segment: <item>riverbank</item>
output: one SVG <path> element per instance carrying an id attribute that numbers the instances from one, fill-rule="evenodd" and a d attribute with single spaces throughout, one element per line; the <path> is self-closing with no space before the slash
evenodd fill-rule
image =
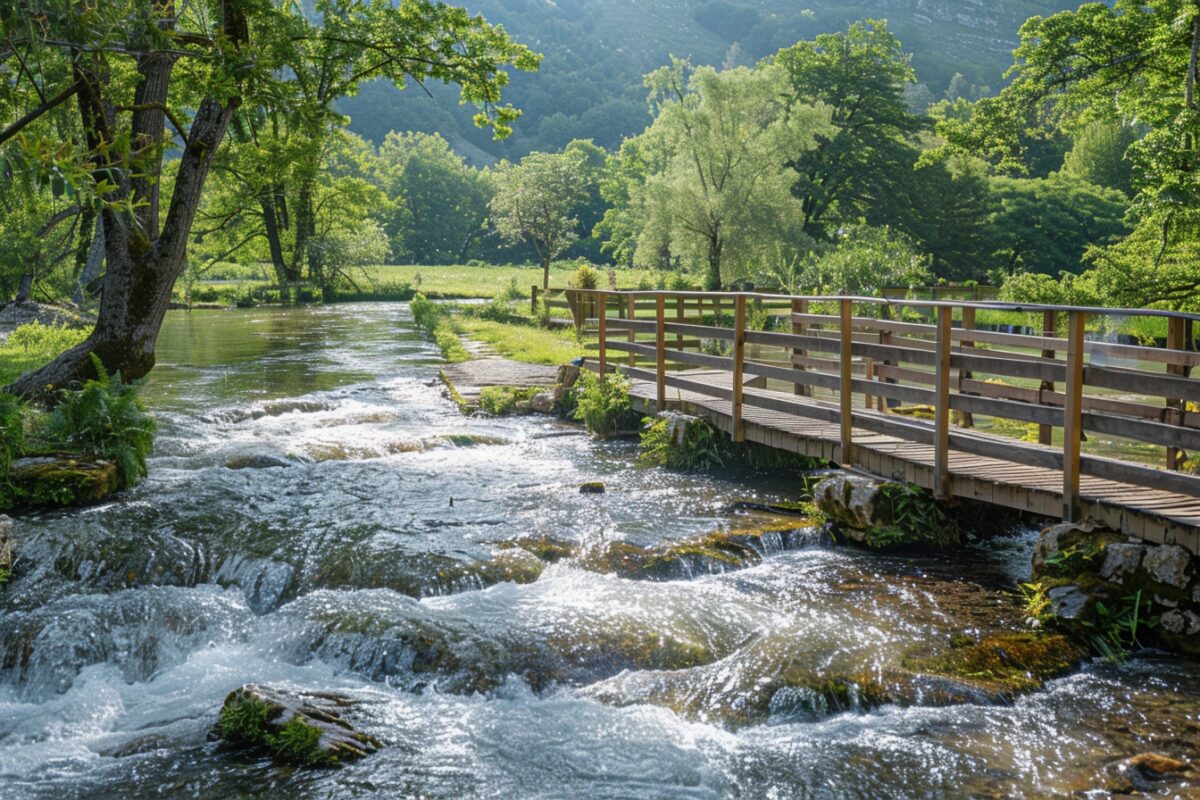
<path id="1" fill-rule="evenodd" d="M 13 576 L 0 597 L 0 785 L 17 800 L 120 795 L 130 800 L 197 791 L 212 798 L 272 791 L 320 800 L 368 786 L 400 786 L 420 796 L 742 797 L 1057 796 L 1104 790 L 1114 769 L 1147 752 L 1184 760 L 1200 713 L 1200 670 L 1196 663 L 1143 652 L 1118 665 L 1094 658 L 1012 701 L 1011 691 L 964 676 L 1024 653 L 1025 609 L 1014 587 L 1028 580 L 1036 532 L 1019 528 L 986 542 L 965 540 L 961 559 L 935 553 L 885 554 L 832 542 L 813 519 L 786 510 L 803 492 L 799 479 L 677 472 L 647 464 L 628 441 L 596 441 L 551 416 L 463 416 L 435 383 L 441 354 L 400 303 L 169 314 L 145 394 L 161 426 L 145 482 L 88 511 L 22 514 L 16 521 Z M 336 698 L 348 724 L 384 747 L 339 770 L 280 768 L 269 757 L 208 741 L 229 694 L 246 685 L 278 687 L 309 697 Z M 1178 773 L 1152 785 L 1186 794 L 1194 779 Z"/>

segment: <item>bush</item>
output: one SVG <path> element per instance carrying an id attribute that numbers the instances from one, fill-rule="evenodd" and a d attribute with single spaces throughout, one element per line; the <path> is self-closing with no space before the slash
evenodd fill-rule
<path id="1" fill-rule="evenodd" d="M 418 292 L 413 297 L 410 304 L 410 308 L 417 325 L 427 331 L 432 332 L 440 320 L 443 314 L 443 309 L 426 298 L 424 294 Z"/>
<path id="2" fill-rule="evenodd" d="M 682 272 L 674 272 L 669 274 L 666 280 L 666 289 L 670 291 L 695 291 L 699 290 L 699 283 L 693 278 L 687 274 Z"/>
<path id="3" fill-rule="evenodd" d="M 52 411 L 46 425 L 46 437 L 71 449 L 79 449 L 93 456 L 115 461 L 124 486 L 133 485 L 146 475 L 146 459 L 152 448 L 155 424 L 138 395 L 140 383 L 123 383 L 119 374 L 109 375 L 98 358 L 93 354 L 92 359 L 99 377 L 86 382 L 80 390 L 63 392 L 59 403 Z"/>
<path id="4" fill-rule="evenodd" d="M 601 381 L 597 375 L 587 371 L 581 371 L 579 378 L 580 387 L 576 393 L 575 400 L 576 404 L 575 418 L 584 422 L 589 431 L 602 437 L 618 432 L 627 425 L 635 424 L 628 391 L 629 387 L 628 381 L 617 375 L 609 375 L 606 381 Z"/>
<path id="5" fill-rule="evenodd" d="M 496 322 L 507 323 L 516 321 L 525 322 L 525 318 L 520 314 L 512 300 L 494 299 L 478 307 L 466 307 L 466 311 L 479 318 Z"/>
<path id="6" fill-rule="evenodd" d="M 721 453 L 723 434 L 710 425 L 698 419 L 683 421 L 680 417 L 663 416 L 658 418 L 647 418 L 643 420 L 643 429 L 640 435 L 639 458 L 643 463 L 679 470 L 695 470 L 706 471 L 725 466 Z"/>
<path id="7" fill-rule="evenodd" d="M 87 339 L 88 331 L 84 329 L 42 324 L 36 321 L 18 327 L 8 336 L 6 347 L 18 348 L 30 355 L 40 356 L 49 359 Z"/>
<path id="8" fill-rule="evenodd" d="M 594 290 L 598 288 L 600 283 L 600 273 L 587 263 L 582 263 L 575 271 L 570 278 L 568 282 L 570 288 L 586 290 Z"/>

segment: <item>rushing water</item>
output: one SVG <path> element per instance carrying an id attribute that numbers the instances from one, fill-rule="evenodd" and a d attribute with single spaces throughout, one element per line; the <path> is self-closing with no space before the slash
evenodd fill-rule
<path id="1" fill-rule="evenodd" d="M 916 686 L 906 705 L 830 708 L 780 676 L 886 675 L 912 650 L 961 634 L 1020 624 L 1008 593 L 1028 569 L 1029 533 L 977 546 L 960 559 L 891 559 L 832 545 L 811 533 L 763 535 L 760 560 L 735 570 L 692 560 L 670 573 L 640 574 L 612 565 L 613 546 L 664 547 L 762 521 L 730 510 L 731 503 L 794 498 L 798 486 L 680 475 L 638 466 L 630 444 L 595 444 L 572 427 L 542 418 L 493 420 L 461 417 L 436 386 L 437 353 L 412 327 L 406 306 L 379 304 L 294 310 L 170 313 L 147 397 L 161 423 L 149 480 L 99 508 L 21 518 L 16 577 L 0 597 L 0 797 L 355 797 L 359 796 L 697 798 L 1061 796 L 1102 786 L 1105 765 L 1146 749 L 1195 758 L 1200 737 L 1200 668 L 1163 657 L 1143 656 L 1119 666 L 1097 662 L 1012 703 L 957 702 Z M 350 717 L 388 747 L 358 763 L 333 771 L 288 770 L 256 756 L 226 752 L 205 738 L 228 691 L 247 682 L 342 692 L 359 700 Z M 603 480 L 607 494 L 580 495 L 579 483 Z M 509 544 L 543 543 L 543 560 Z"/>

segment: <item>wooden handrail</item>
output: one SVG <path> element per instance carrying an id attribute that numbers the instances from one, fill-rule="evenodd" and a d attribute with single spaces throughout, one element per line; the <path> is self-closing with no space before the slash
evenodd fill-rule
<path id="1" fill-rule="evenodd" d="M 1063 476 L 1063 517 L 1080 514 L 1080 476 L 1090 475 L 1200 495 L 1200 478 L 1124 459 L 1102 458 L 1081 452 L 1085 430 L 1163 448 L 1170 466 L 1179 467 L 1186 452 L 1200 453 L 1200 412 L 1188 410 L 1200 402 L 1200 382 L 1189 374 L 1200 358 L 1194 349 L 1192 316 L 1167 312 L 946 301 L 890 302 L 872 298 L 733 293 L 566 290 L 573 306 L 597 314 L 582 321 L 598 333 L 601 375 L 614 367 L 608 363 L 611 349 L 625 354 L 616 370 L 654 382 L 656 406 L 666 408 L 667 387 L 676 387 L 729 400 L 733 439 L 744 438 L 744 408 L 763 407 L 837 423 L 840 435 L 840 458 L 844 464 L 855 464 L 855 430 L 881 431 L 934 447 L 935 492 L 948 495 L 953 481 L 950 449 L 1059 469 Z M 1168 348 L 1085 340 L 1086 323 L 1096 313 L 1168 317 Z M 1042 336 L 979 330 L 973 317 L 980 308 L 1039 312 L 1043 325 Z M 1039 428 L 1041 448 L 986 433 L 974 439 L 964 432 L 981 421 L 985 431 L 997 419 Z M 902 305 L 923 305 L 936 309 L 932 323 L 891 320 L 891 308 Z M 751 330 L 748 325 L 748 303 L 785 325 L 783 330 Z M 896 405 L 929 405 L 931 422 L 893 416 Z M 723 387 L 688 377 L 688 369 L 718 370 L 730 374 Z M 777 394 L 755 391 L 767 381 L 783 382 L 793 400 L 785 402 Z M 1058 427 L 1065 434 L 1061 448 L 1050 448 L 1048 433 Z M 854 314 L 864 303 L 882 311 L 879 318 Z M 1060 337 L 1056 329 L 1060 318 L 1067 318 L 1067 336 Z M 964 327 L 954 328 L 954 315 L 961 308 Z M 854 394 L 867 400 L 862 410 L 854 409 Z M 832 394 L 834 406 L 817 396 L 813 392 Z M 614 300 L 621 316 L 610 318 Z M 1128 359 L 1113 367 L 1110 358 Z"/>

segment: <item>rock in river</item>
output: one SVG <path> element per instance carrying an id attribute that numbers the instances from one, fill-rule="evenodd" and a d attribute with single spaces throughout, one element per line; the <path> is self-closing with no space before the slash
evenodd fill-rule
<path id="1" fill-rule="evenodd" d="M 359 759 L 380 749 L 383 745 L 370 735 L 357 731 L 341 717 L 340 711 L 355 704 L 349 697 L 328 693 L 301 693 L 248 684 L 232 692 L 226 699 L 213 733 L 214 737 L 238 745 L 263 748 L 280 761 L 308 766 L 335 766 L 344 761 Z"/>

